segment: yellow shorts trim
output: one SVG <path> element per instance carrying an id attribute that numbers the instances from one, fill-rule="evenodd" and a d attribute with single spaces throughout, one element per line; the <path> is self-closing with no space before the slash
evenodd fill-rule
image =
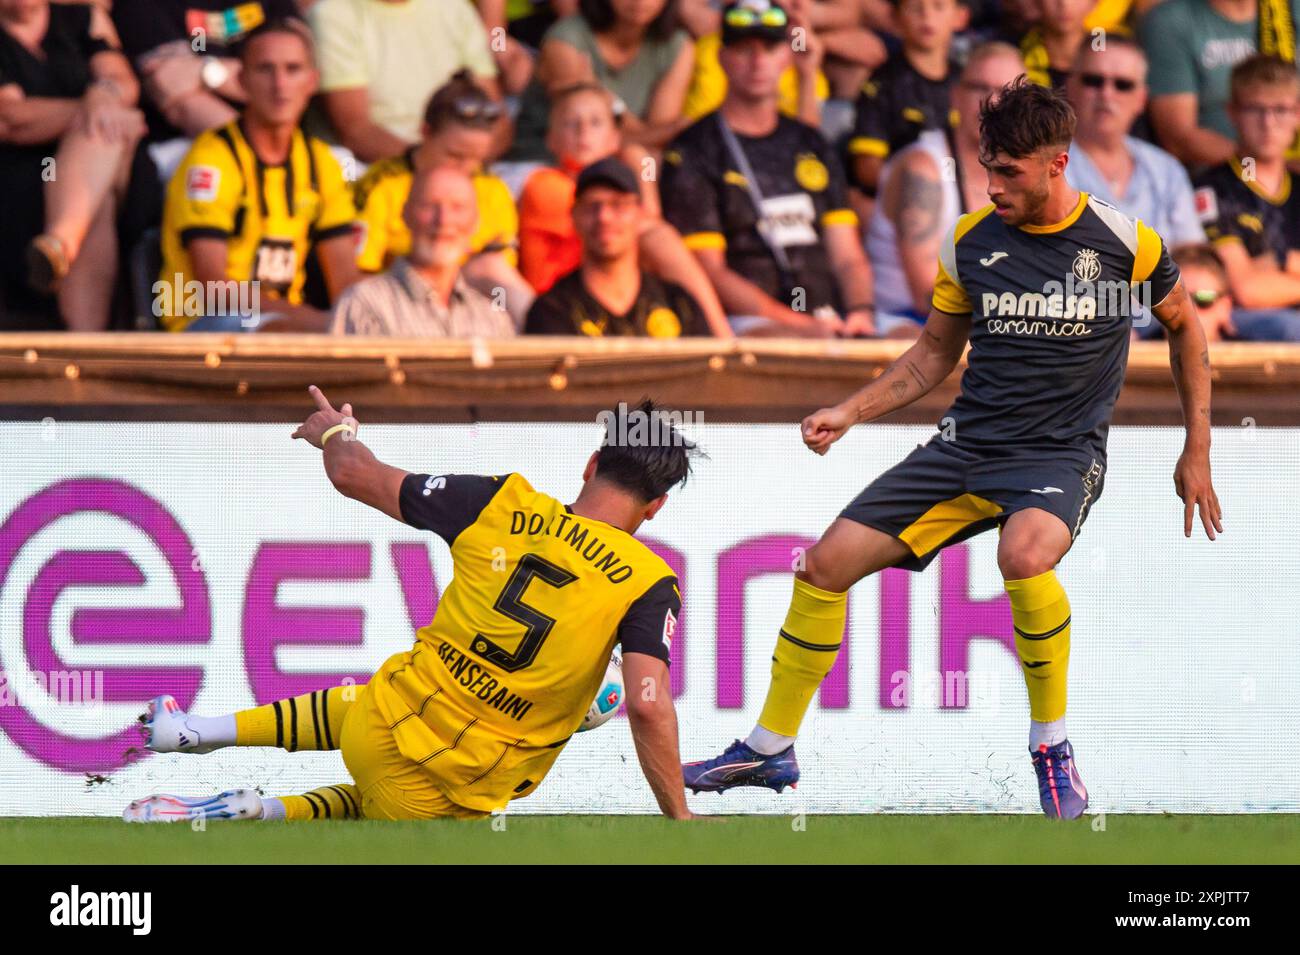
<path id="1" fill-rule="evenodd" d="M 897 537 L 908 545 L 916 557 L 921 557 L 939 547 L 954 536 L 978 521 L 999 515 L 1003 509 L 1000 505 L 971 493 L 967 493 L 934 505 L 900 533 Z"/>

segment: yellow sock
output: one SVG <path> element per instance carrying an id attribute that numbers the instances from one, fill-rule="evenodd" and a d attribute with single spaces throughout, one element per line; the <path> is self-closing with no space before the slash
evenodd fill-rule
<path id="1" fill-rule="evenodd" d="M 773 656 L 772 677 L 765 703 L 758 724 L 765 729 L 784 736 L 795 737 L 814 693 L 833 665 L 842 642 L 847 610 L 847 594 L 824 591 L 796 578 L 790 607 Z"/>
<path id="2" fill-rule="evenodd" d="M 359 693 L 360 685 L 347 685 L 310 693 L 286 700 L 281 700 L 235 713 L 237 746 L 275 746 L 292 752 L 302 750 L 334 750 L 339 748 L 342 726 L 347 711 Z"/>
<path id="3" fill-rule="evenodd" d="M 285 807 L 285 821 L 301 821 L 361 818 L 361 798 L 357 786 L 350 784 L 339 784 L 315 789 L 305 794 L 278 797 Z"/>
<path id="4" fill-rule="evenodd" d="M 1031 578 L 1003 582 L 1011 602 L 1016 644 L 1027 686 L 1032 720 L 1042 722 L 1061 720 L 1066 711 L 1071 612 L 1065 592 L 1053 570 Z"/>

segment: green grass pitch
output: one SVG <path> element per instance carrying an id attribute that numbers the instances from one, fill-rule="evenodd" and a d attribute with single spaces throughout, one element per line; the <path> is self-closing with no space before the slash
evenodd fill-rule
<path id="1" fill-rule="evenodd" d="M 7 863 L 88 864 L 153 863 L 306 863 L 329 864 L 376 863 L 880 863 L 1300 863 L 1300 815 L 1106 815 L 1104 831 L 1090 817 L 1075 823 L 1057 823 L 1036 816 L 980 815 L 733 816 L 682 824 L 647 816 L 510 816 L 491 821 L 260 823 L 211 823 L 205 831 L 193 831 L 187 824 L 129 825 L 113 819 L 65 818 L 0 818 L 0 857 Z"/>

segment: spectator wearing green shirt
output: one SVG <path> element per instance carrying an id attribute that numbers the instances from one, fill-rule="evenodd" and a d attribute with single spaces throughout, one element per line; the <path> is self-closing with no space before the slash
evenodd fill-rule
<path id="1" fill-rule="evenodd" d="M 1236 64 L 1258 52 L 1273 54 L 1294 62 L 1295 27 L 1300 20 L 1300 0 L 1166 0 L 1149 11 L 1139 26 L 1139 37 L 1149 59 L 1150 119 L 1160 145 L 1190 167 L 1223 163 L 1233 156 L 1235 133 L 1227 112 L 1230 73 Z M 1277 24 L 1262 32 L 1260 12 L 1265 7 L 1271 8 L 1275 16 L 1262 18 L 1264 23 Z"/>

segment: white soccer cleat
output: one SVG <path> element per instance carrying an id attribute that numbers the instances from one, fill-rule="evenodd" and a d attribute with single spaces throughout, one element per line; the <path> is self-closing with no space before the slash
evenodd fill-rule
<path id="1" fill-rule="evenodd" d="M 139 718 L 146 733 L 146 749 L 160 753 L 207 753 L 219 748 L 221 744 L 205 744 L 199 733 L 191 728 L 188 722 L 189 717 L 171 695 L 161 695 L 149 701 L 146 713 Z"/>
<path id="2" fill-rule="evenodd" d="M 241 789 L 224 792 L 212 797 L 188 798 L 163 794 L 153 795 L 130 803 L 121 816 L 125 822 L 148 823 L 190 822 L 198 819 L 208 821 L 231 820 L 260 820 L 262 816 L 262 803 L 257 791 Z"/>

